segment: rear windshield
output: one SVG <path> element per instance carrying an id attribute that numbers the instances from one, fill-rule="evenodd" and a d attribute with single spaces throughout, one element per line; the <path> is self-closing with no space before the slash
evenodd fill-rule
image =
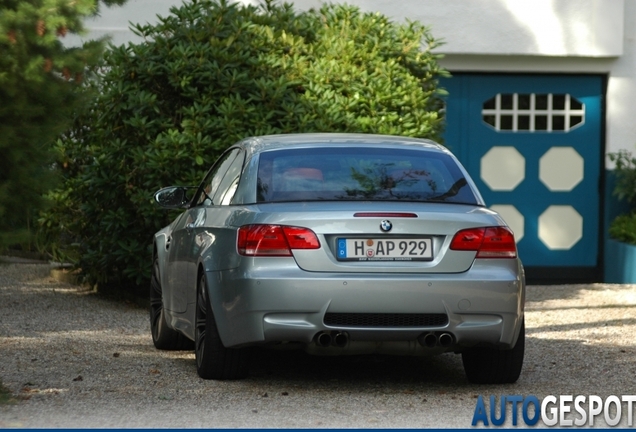
<path id="1" fill-rule="evenodd" d="M 452 158 L 443 153 L 424 150 L 361 147 L 323 147 L 277 150 L 261 153 L 259 160 L 257 196 L 259 202 L 319 201 L 323 200 L 424 201 L 477 204 L 477 200 L 458 166 Z"/>

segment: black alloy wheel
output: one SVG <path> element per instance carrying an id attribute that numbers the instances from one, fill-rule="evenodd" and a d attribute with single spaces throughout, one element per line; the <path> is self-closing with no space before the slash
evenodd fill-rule
<path id="1" fill-rule="evenodd" d="M 525 322 L 522 321 L 520 332 L 515 345 L 512 349 L 506 350 L 499 350 L 495 348 L 474 348 L 462 353 L 462 360 L 465 372 L 469 381 L 476 384 L 502 384 L 513 383 L 517 381 L 520 375 L 522 369 L 525 349 Z"/>
<path id="2" fill-rule="evenodd" d="M 155 257 L 154 261 L 150 287 L 150 318 L 151 332 L 154 345 L 157 349 L 166 350 L 191 350 L 193 347 L 193 342 L 182 334 L 169 327 L 166 320 L 160 278 L 158 258 Z"/>
<path id="3" fill-rule="evenodd" d="M 208 295 L 206 279 L 203 273 L 199 279 L 197 290 L 195 331 L 195 353 L 198 375 L 204 379 L 227 380 L 241 379 L 248 375 L 248 350 L 244 348 L 226 348 L 222 343 L 212 310 L 210 300 Z"/>

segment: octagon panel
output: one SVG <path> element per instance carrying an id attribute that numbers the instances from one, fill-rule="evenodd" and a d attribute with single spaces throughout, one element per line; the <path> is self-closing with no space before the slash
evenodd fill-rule
<path id="1" fill-rule="evenodd" d="M 572 206 L 566 205 L 552 205 L 545 210 L 539 217 L 539 237 L 544 244 L 551 250 L 569 250 L 583 237 L 583 218 Z"/>
<path id="2" fill-rule="evenodd" d="M 525 179 L 525 159 L 514 146 L 494 146 L 481 158 L 480 175 L 483 181 L 494 191 L 512 191 Z"/>
<path id="3" fill-rule="evenodd" d="M 559 191 L 563 192 L 570 191 L 584 179 L 584 160 L 578 152 L 573 147 L 552 147 L 540 158 L 539 165 L 539 175 L 540 179 L 550 191 Z"/>

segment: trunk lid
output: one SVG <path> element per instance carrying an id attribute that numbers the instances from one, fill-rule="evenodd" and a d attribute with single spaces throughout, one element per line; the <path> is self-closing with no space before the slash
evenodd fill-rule
<path id="1" fill-rule="evenodd" d="M 240 224 L 249 223 L 276 224 L 309 228 L 317 235 L 321 244 L 321 248 L 312 250 L 292 249 L 293 257 L 301 269 L 314 272 L 349 273 L 458 273 L 469 270 L 477 254 L 473 251 L 459 251 L 448 249 L 453 237 L 458 231 L 468 228 L 505 225 L 504 221 L 494 212 L 479 206 L 437 203 L 367 202 L 311 202 L 307 203 L 283 203 L 261 204 L 248 220 L 243 220 Z"/>

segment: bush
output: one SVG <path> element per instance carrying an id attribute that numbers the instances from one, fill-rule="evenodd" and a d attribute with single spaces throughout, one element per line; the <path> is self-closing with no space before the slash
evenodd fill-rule
<path id="1" fill-rule="evenodd" d="M 632 157 L 631 153 L 625 150 L 622 150 L 616 153 L 612 153 L 608 155 L 611 161 L 615 162 L 615 166 L 616 184 L 614 190 L 614 194 L 621 200 L 627 201 L 633 208 L 636 207 L 636 157 Z M 620 215 L 611 222 L 609 229 L 609 233 L 610 237 L 623 242 L 636 245 L 636 211 L 632 210 L 630 214 L 624 215 Z"/>
<path id="2" fill-rule="evenodd" d="M 609 233 L 610 237 L 622 242 L 636 245 L 636 213 L 632 213 L 627 215 L 620 215 L 613 220 L 609 228 Z"/>
<path id="3" fill-rule="evenodd" d="M 74 258 L 91 282 L 145 282 L 150 276 L 152 234 L 170 221 L 176 214 L 163 212 L 153 204 L 152 195 L 159 187 L 174 184 L 198 184 L 204 173 L 226 147 L 247 136 L 279 133 L 328 131 L 378 133 L 439 139 L 442 130 L 441 101 L 436 79 L 445 74 L 432 51 L 438 44 L 426 27 L 414 22 L 398 26 L 379 13 L 362 13 L 357 7 L 328 5 L 316 11 L 297 13 L 289 6 L 267 2 L 258 7 L 211 0 L 194 0 L 174 9 L 156 25 L 133 26 L 134 31 L 145 39 L 143 43 L 110 48 L 97 81 L 90 84 L 102 93 L 91 109 L 78 115 L 74 127 L 57 142 L 59 165 L 66 181 L 50 195 L 55 206 L 42 217 L 43 225 L 59 256 Z"/>
<path id="4" fill-rule="evenodd" d="M 73 110 L 83 105 L 88 96 L 82 92 L 81 82 L 87 70 L 100 61 L 105 41 L 91 41 L 80 47 L 65 47 L 61 40 L 68 34 L 80 34 L 84 32 L 83 21 L 98 12 L 100 5 L 122 4 L 125 0 L 54 1 L 46 0 L 2 0 L 0 7 L 0 253 L 6 248 L 34 249 L 33 225 L 39 210 L 47 206 L 42 196 L 50 189 L 56 177 L 50 168 L 54 160 L 51 147 L 60 133 L 71 124 Z"/>

